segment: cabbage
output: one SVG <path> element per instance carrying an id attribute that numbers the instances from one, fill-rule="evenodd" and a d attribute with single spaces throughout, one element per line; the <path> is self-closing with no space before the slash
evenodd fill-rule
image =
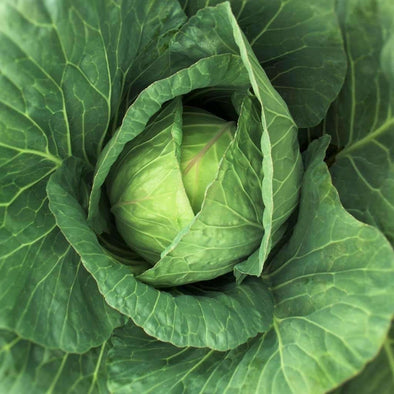
<path id="1" fill-rule="evenodd" d="M 393 2 L 389 0 L 287 1 L 234 0 L 222 3 L 216 0 L 93 0 L 86 2 L 70 0 L 0 1 L 0 393 L 229 393 L 348 393 L 393 392 L 393 350 L 394 249 L 394 143 Z"/>

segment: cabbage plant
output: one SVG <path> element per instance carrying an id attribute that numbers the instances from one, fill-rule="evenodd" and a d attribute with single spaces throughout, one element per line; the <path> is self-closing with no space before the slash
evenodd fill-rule
<path id="1" fill-rule="evenodd" d="M 70 0 L 2 0 L 0 8 L 0 393 L 314 393 L 393 393 L 393 332 L 390 328 L 394 310 L 394 152 L 394 6 L 390 0 L 332 0 L 308 2 L 299 0 L 203 0 L 92 0 L 85 2 Z"/>

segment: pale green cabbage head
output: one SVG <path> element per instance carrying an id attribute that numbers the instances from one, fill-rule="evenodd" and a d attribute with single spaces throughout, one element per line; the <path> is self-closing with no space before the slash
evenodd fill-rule
<path id="1" fill-rule="evenodd" d="M 218 175 L 220 163 L 234 136 L 236 127 L 234 121 L 227 121 L 199 108 L 185 107 L 182 116 L 181 127 L 170 124 L 162 116 L 149 124 L 144 133 L 130 143 L 112 171 L 108 191 L 112 212 L 115 218 L 118 230 L 129 247 L 137 252 L 153 265 L 160 259 L 160 255 L 172 242 L 180 231 L 190 224 L 203 205 L 207 189 Z"/>

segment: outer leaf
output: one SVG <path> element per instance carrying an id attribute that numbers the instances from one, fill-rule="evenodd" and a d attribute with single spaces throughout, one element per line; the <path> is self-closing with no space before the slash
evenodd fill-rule
<path id="1" fill-rule="evenodd" d="M 70 0 L 49 1 L 5 0 L 0 3 L 0 247 L 0 327 L 14 330 L 21 336 L 50 347 L 79 352 L 101 344 L 121 321 L 121 317 L 106 305 L 94 281 L 81 265 L 79 258 L 61 235 L 48 208 L 45 187 L 49 176 L 60 164 L 63 158 L 74 155 L 89 163 L 93 163 L 100 149 L 112 115 L 111 111 L 117 109 L 128 69 L 141 49 L 140 44 L 145 45 L 181 23 L 184 17 L 176 1 L 169 2 L 128 0 L 122 1 L 99 0 L 88 3 Z M 157 12 L 152 16 L 149 7 L 154 7 Z"/>
<path id="2" fill-rule="evenodd" d="M 349 66 L 345 84 L 327 119 L 325 130 L 333 136 L 335 144 L 341 149 L 331 170 L 334 184 L 337 188 L 345 208 L 356 217 L 365 222 L 374 225 L 382 230 L 391 242 L 394 242 L 394 70 L 390 54 L 394 53 L 394 6 L 391 0 L 372 1 L 368 0 L 351 0 L 339 2 L 339 12 L 347 50 Z"/>
<path id="3" fill-rule="evenodd" d="M 345 40 L 349 66 L 345 84 L 340 95 L 331 109 L 323 130 L 332 134 L 336 145 L 341 149 L 331 170 L 333 179 L 345 207 L 356 217 L 379 228 L 393 244 L 394 240 L 394 65 L 393 61 L 394 45 L 394 7 L 391 1 L 352 0 L 339 2 L 338 10 Z M 340 389 L 339 392 L 392 392 L 394 385 L 394 360 L 389 337 L 376 360 L 372 361 L 360 375 Z"/>
<path id="4" fill-rule="evenodd" d="M 235 347 L 268 328 L 272 320 L 272 301 L 265 283 L 259 278 L 251 278 L 240 286 L 233 283 L 222 284 L 218 283 L 216 289 L 188 287 L 184 289 L 180 288 L 173 291 L 160 291 L 135 279 L 131 268 L 120 263 L 108 256 L 98 242 L 95 234 L 87 224 L 85 212 L 80 205 L 76 193 L 81 171 L 80 163 L 70 159 L 52 176 L 48 186 L 48 191 L 51 209 L 55 216 L 57 223 L 68 240 L 81 257 L 84 264 L 97 281 L 99 288 L 109 305 L 130 317 L 148 333 L 162 341 L 173 343 L 177 346 L 185 346 L 208 347 L 219 350 L 226 350 Z"/>
<path id="5" fill-rule="evenodd" d="M 98 291 L 96 282 L 83 267 L 78 256 L 60 233 L 48 208 L 45 187 L 47 177 L 34 179 L 34 175 L 46 168 L 40 168 L 41 159 L 32 159 L 31 171 L 25 172 L 26 158 L 18 166 L 15 161 L 20 161 L 17 154 L 16 159 L 9 162 L 10 166 L 16 173 L 20 173 L 25 185 L 20 187 L 20 192 L 13 197 L 6 194 L 1 196 L 11 199 L 5 201 L 0 209 L 4 226 L 0 230 L 1 237 L 0 276 L 0 327 L 13 329 L 21 336 L 51 347 L 56 347 L 69 351 L 82 352 L 99 345 L 108 338 L 114 327 L 120 325 L 122 320 L 118 313 L 110 309 Z M 7 171 L 4 166 L 0 176 L 10 177 L 13 173 Z"/>
<path id="6" fill-rule="evenodd" d="M 331 184 L 329 174 L 323 159 L 328 139 L 312 144 L 307 156 L 307 169 L 305 174 L 298 221 L 290 240 L 272 262 L 269 278 L 275 300 L 274 322 L 270 331 L 252 340 L 247 344 L 225 353 L 194 349 L 179 349 L 156 341 L 132 327 L 121 328 L 113 339 L 113 346 L 109 358 L 109 385 L 112 390 L 125 394 L 128 390 L 153 391 L 159 383 L 161 389 L 174 393 L 190 392 L 213 393 L 245 392 L 290 393 L 322 393 L 334 387 L 357 372 L 371 358 L 375 355 L 383 341 L 390 322 L 393 309 L 391 301 L 394 295 L 394 253 L 387 241 L 378 230 L 357 221 L 342 208 L 336 190 Z M 151 367 L 144 372 L 141 367 L 144 360 L 149 360 Z M 153 352 L 157 355 L 153 361 L 151 356 Z"/>
<path id="7" fill-rule="evenodd" d="M 235 267 L 240 273 L 245 274 L 260 275 L 263 265 L 272 247 L 275 243 L 280 229 L 297 205 L 302 171 L 302 164 L 298 146 L 296 134 L 297 130 L 284 102 L 273 88 L 264 72 L 258 64 L 258 62 L 249 45 L 239 28 L 231 12 L 228 9 L 228 16 L 233 29 L 234 38 L 239 48 L 254 91 L 262 107 L 261 115 L 262 119 L 263 131 L 261 142 L 261 147 L 263 155 L 263 169 L 262 194 L 264 206 L 263 222 L 264 234 L 260 248 L 258 264 L 254 260 L 249 260 Z"/>
<path id="8" fill-rule="evenodd" d="M 237 265 L 238 274 L 260 275 L 265 261 L 273 245 L 277 239 L 282 226 L 297 204 L 302 170 L 302 166 L 297 139 L 297 128 L 290 115 L 286 104 L 272 86 L 239 27 L 231 11 L 229 4 L 225 3 L 213 8 L 208 8 L 201 11 L 184 25 L 171 44 L 172 55 L 176 60 L 181 59 L 186 63 L 216 52 L 235 52 L 240 54 L 246 69 L 254 92 L 261 105 L 261 113 L 263 132 L 261 143 L 261 148 L 263 155 L 263 172 L 262 195 L 264 206 L 264 214 L 263 219 L 264 235 L 258 257 Z M 214 40 L 208 32 L 213 26 L 215 27 Z"/>
<path id="9" fill-rule="evenodd" d="M 159 390 L 173 394 L 184 393 L 196 393 L 211 392 L 205 390 L 205 383 L 210 374 L 215 371 L 215 367 L 226 357 L 227 353 L 204 349 L 186 348 L 180 349 L 168 344 L 160 342 L 148 336 L 139 328 L 131 324 L 115 332 L 111 340 L 113 347 L 108 354 L 108 386 L 111 391 L 121 394 L 126 394 L 133 392 L 155 393 Z M 227 365 L 230 371 L 235 366 L 229 357 Z M 147 360 L 149 360 L 149 368 L 145 368 Z M 241 350 L 246 350 L 246 346 L 241 346 Z M 239 348 L 231 352 L 238 352 Z"/>
<path id="10" fill-rule="evenodd" d="M 344 394 L 348 393 L 369 394 L 379 393 L 384 394 L 390 394 L 394 392 L 394 330 L 392 326 L 389 336 L 387 337 L 379 354 L 373 361 L 369 363 L 363 371 L 353 379 L 346 383 L 338 389 L 331 394 Z"/>
<path id="11" fill-rule="evenodd" d="M 218 55 L 201 61 L 149 86 L 141 93 L 127 112 L 121 126 L 110 140 L 101 153 L 96 167 L 90 199 L 89 212 L 89 222 L 95 225 L 101 194 L 101 188 L 112 166 L 122 151 L 126 143 L 130 141 L 143 131 L 149 120 L 160 108 L 162 104 L 178 96 L 188 93 L 194 89 L 203 88 L 209 86 L 219 86 L 229 84 L 235 88 L 244 88 L 249 85 L 249 81 L 244 71 L 243 65 L 238 56 L 230 55 Z"/>
<path id="12" fill-rule="evenodd" d="M 254 0 L 230 0 L 231 7 L 241 27 L 252 46 L 253 50 L 272 83 L 289 106 L 290 111 L 299 127 L 309 127 L 317 124 L 325 115 L 331 102 L 335 99 L 342 85 L 346 69 L 346 61 L 342 45 L 342 39 L 335 11 L 334 1 L 320 0 L 308 2 L 303 0 L 272 0 L 268 1 Z M 188 15 L 192 15 L 199 9 L 221 3 L 223 0 L 181 0 Z M 219 46 L 228 45 L 227 41 L 221 42 L 210 34 L 209 40 Z M 207 32 L 211 31 L 208 27 Z"/>
<path id="13" fill-rule="evenodd" d="M 49 350 L 25 340 L 7 331 L 0 331 L 0 392 L 12 394 L 29 393 L 33 394 L 52 393 L 67 394 L 92 393 L 107 394 L 105 361 L 108 347 L 105 342 L 100 348 L 93 349 L 82 355 L 70 354 L 59 351 Z"/>
<path id="14" fill-rule="evenodd" d="M 271 381 L 270 371 L 278 361 L 282 366 L 281 379 L 270 384 L 273 389 L 295 392 L 322 392 L 331 388 L 355 373 L 370 359 L 375 355 L 381 344 L 390 323 L 393 307 L 391 302 L 394 292 L 394 288 L 391 284 L 394 277 L 394 254 L 392 248 L 376 229 L 358 222 L 341 207 L 337 193 L 331 184 L 326 166 L 322 162 L 324 155 L 323 149 L 327 143 L 323 138 L 322 143 L 312 143 L 307 156 L 308 171 L 305 176 L 298 222 L 289 244 L 279 254 L 272 264 L 270 276 L 276 304 L 274 323 L 276 338 L 276 355 L 265 369 L 266 377 L 262 380 Z M 268 333 L 263 340 L 262 347 L 272 339 Z"/>

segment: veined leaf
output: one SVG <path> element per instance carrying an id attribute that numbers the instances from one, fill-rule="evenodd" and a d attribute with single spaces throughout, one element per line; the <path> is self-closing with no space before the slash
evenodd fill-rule
<path id="1" fill-rule="evenodd" d="M 331 169 L 334 184 L 337 188 L 345 208 L 360 220 L 378 227 L 387 236 L 390 241 L 394 243 L 394 80 L 393 63 L 390 56 L 394 51 L 394 7 L 392 2 L 388 0 L 373 2 L 358 0 L 352 0 L 345 2 L 339 2 L 339 14 L 348 56 L 349 66 L 345 84 L 338 98 L 331 109 L 325 124 L 325 131 L 333 136 L 333 142 L 341 151 L 335 156 L 335 163 Z"/>
<path id="2" fill-rule="evenodd" d="M 243 65 L 238 56 L 228 54 L 215 56 L 200 61 L 189 68 L 183 69 L 167 78 L 158 81 L 142 91 L 127 112 L 121 126 L 110 140 L 101 153 L 96 167 L 90 199 L 89 212 L 89 221 L 92 225 L 96 225 L 99 204 L 101 193 L 101 188 L 112 166 L 121 153 L 126 143 L 130 141 L 142 132 L 150 119 L 160 108 L 162 104 L 178 96 L 188 93 L 193 90 L 209 86 L 218 86 L 230 84 L 235 88 L 246 88 L 249 84 L 249 80 L 245 74 Z"/>
<path id="3" fill-rule="evenodd" d="M 264 234 L 258 255 L 236 266 L 235 272 L 238 277 L 245 275 L 260 275 L 267 257 L 277 239 L 283 224 L 297 205 L 302 171 L 302 164 L 297 139 L 297 128 L 289 112 L 286 104 L 273 87 L 258 61 L 231 11 L 229 4 L 225 3 L 213 8 L 204 9 L 199 12 L 185 24 L 171 42 L 170 51 L 175 63 L 182 61 L 186 64 L 213 53 L 230 52 L 239 53 L 248 75 L 253 91 L 261 105 L 261 122 L 263 131 L 261 141 L 261 149 L 263 156 L 263 165 L 262 196 L 264 207 L 263 220 Z M 215 34 L 213 40 L 208 32 L 213 25 Z"/>
<path id="4" fill-rule="evenodd" d="M 377 357 L 372 361 L 354 378 L 336 390 L 335 390 L 330 394 L 345 394 L 349 393 L 370 394 L 378 393 L 385 394 L 391 394 L 394 390 L 394 328 L 392 327 L 390 332 L 385 341 Z"/>
<path id="5" fill-rule="evenodd" d="M 117 2 L 100 0 L 87 4 L 71 0 L 47 1 L 5 0 L 0 3 L 0 186 L 0 327 L 15 331 L 20 336 L 50 347 L 76 352 L 82 352 L 99 345 L 108 338 L 114 327 L 119 326 L 124 319 L 105 303 L 94 280 L 83 267 L 78 256 L 61 234 L 49 209 L 45 188 L 50 175 L 60 166 L 63 159 L 71 155 L 78 157 L 90 165 L 94 163 L 101 148 L 113 114 L 118 108 L 125 79 L 130 78 L 133 61 L 147 45 L 183 22 L 184 16 L 177 2 L 141 1 L 130 0 Z M 157 12 L 153 16 L 150 12 L 152 6 Z"/>
<path id="6" fill-rule="evenodd" d="M 2 330 L 0 334 L 0 391 L 4 393 L 16 394 L 25 393 L 37 394 L 48 393 L 92 393 L 105 394 L 109 393 L 106 383 L 106 370 L 105 365 L 108 346 L 105 341 L 99 348 L 93 349 L 82 355 L 66 353 L 56 350 L 50 350 L 23 339 L 9 332 Z"/>
<path id="7" fill-rule="evenodd" d="M 291 113 L 299 127 L 310 127 L 319 123 L 325 115 L 331 102 L 335 99 L 342 85 L 346 70 L 346 60 L 333 0 L 317 0 L 310 2 L 302 0 L 272 0 L 268 1 L 254 0 L 229 0 L 231 8 L 239 24 L 249 41 L 254 52 L 273 85 L 288 105 Z M 181 0 L 187 15 L 193 15 L 200 9 L 222 3 L 222 0 Z M 205 29 L 207 42 L 213 43 L 208 48 L 224 48 L 230 44 L 226 41 L 220 40 L 220 36 L 211 34 L 212 26 L 218 26 L 207 21 Z"/>

